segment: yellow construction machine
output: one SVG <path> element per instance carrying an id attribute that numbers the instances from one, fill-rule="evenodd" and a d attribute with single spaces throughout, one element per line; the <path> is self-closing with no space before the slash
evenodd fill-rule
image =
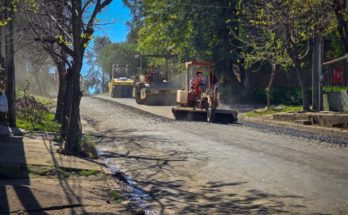
<path id="1" fill-rule="evenodd" d="M 112 67 L 112 71 L 111 78 L 109 84 L 109 92 L 112 98 L 132 98 L 132 95 L 134 82 L 135 81 L 130 78 L 128 69 L 129 67 L 126 63 L 126 65 L 113 64 Z"/>
<path id="2" fill-rule="evenodd" d="M 238 112 L 233 110 L 228 110 L 218 109 L 219 101 L 218 82 L 213 70 L 213 63 L 201 61 L 193 61 L 185 63 L 186 67 L 185 89 L 178 90 L 177 93 L 176 100 L 179 106 L 172 108 L 172 112 L 177 120 L 184 120 L 203 121 L 225 123 L 234 123 L 238 121 Z"/>

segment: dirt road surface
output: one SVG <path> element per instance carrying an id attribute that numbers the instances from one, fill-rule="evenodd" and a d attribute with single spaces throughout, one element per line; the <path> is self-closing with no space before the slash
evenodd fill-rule
<path id="1" fill-rule="evenodd" d="M 309 138 L 305 138 L 259 130 L 241 124 L 233 125 L 212 124 L 200 122 L 178 122 L 168 118 L 160 117 L 120 105 L 111 101 L 105 101 L 91 97 L 83 97 L 81 104 L 81 115 L 93 123 L 97 132 L 94 136 L 98 144 L 98 148 L 109 161 L 114 164 L 123 172 L 132 178 L 139 188 L 148 194 L 146 200 L 158 214 L 311 214 L 348 214 L 348 152 L 347 148 Z"/>

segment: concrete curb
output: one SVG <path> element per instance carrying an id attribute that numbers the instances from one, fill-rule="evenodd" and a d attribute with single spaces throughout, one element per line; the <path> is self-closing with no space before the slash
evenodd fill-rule
<path id="1" fill-rule="evenodd" d="M 275 120 L 259 118 L 249 117 L 244 116 L 241 120 L 259 124 L 264 124 L 274 126 L 280 126 L 286 128 L 294 129 L 296 130 L 314 133 L 325 135 L 336 136 L 346 138 L 348 138 L 348 130 L 341 129 L 337 128 L 331 128 L 323 127 L 308 125 L 304 125 L 293 123 L 281 121 L 275 121 Z"/>

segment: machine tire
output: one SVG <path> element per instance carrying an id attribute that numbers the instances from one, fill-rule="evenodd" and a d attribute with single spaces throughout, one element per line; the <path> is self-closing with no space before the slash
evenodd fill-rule
<path id="1" fill-rule="evenodd" d="M 144 104 L 144 100 L 140 99 L 137 95 L 135 98 L 137 104 Z"/>
<path id="2" fill-rule="evenodd" d="M 207 109 L 207 122 L 214 123 L 215 123 L 216 119 L 215 118 L 215 110 L 217 109 L 209 107 Z"/>
<path id="3" fill-rule="evenodd" d="M 111 97 L 114 98 L 118 97 L 117 96 L 117 91 L 115 85 L 112 89 L 111 93 Z"/>
<path id="4" fill-rule="evenodd" d="M 140 92 L 141 88 L 137 87 L 135 89 L 135 99 L 137 104 L 144 104 L 144 99 L 143 101 L 140 97 Z"/>

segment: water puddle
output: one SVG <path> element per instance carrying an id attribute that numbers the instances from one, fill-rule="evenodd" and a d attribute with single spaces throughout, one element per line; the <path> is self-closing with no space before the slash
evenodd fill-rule
<path id="1" fill-rule="evenodd" d="M 151 199 L 150 195 L 137 186 L 136 182 L 130 177 L 125 175 L 114 163 L 112 158 L 105 158 L 103 151 L 98 151 L 98 154 L 103 163 L 110 169 L 114 178 L 117 179 L 120 184 L 121 189 L 127 196 L 131 203 L 130 204 L 130 210 L 133 212 L 137 212 L 134 214 L 155 215 L 159 215 L 159 213 L 152 208 L 148 202 L 148 201 L 152 200 Z M 139 209 L 144 212 L 143 213 L 139 211 Z"/>

